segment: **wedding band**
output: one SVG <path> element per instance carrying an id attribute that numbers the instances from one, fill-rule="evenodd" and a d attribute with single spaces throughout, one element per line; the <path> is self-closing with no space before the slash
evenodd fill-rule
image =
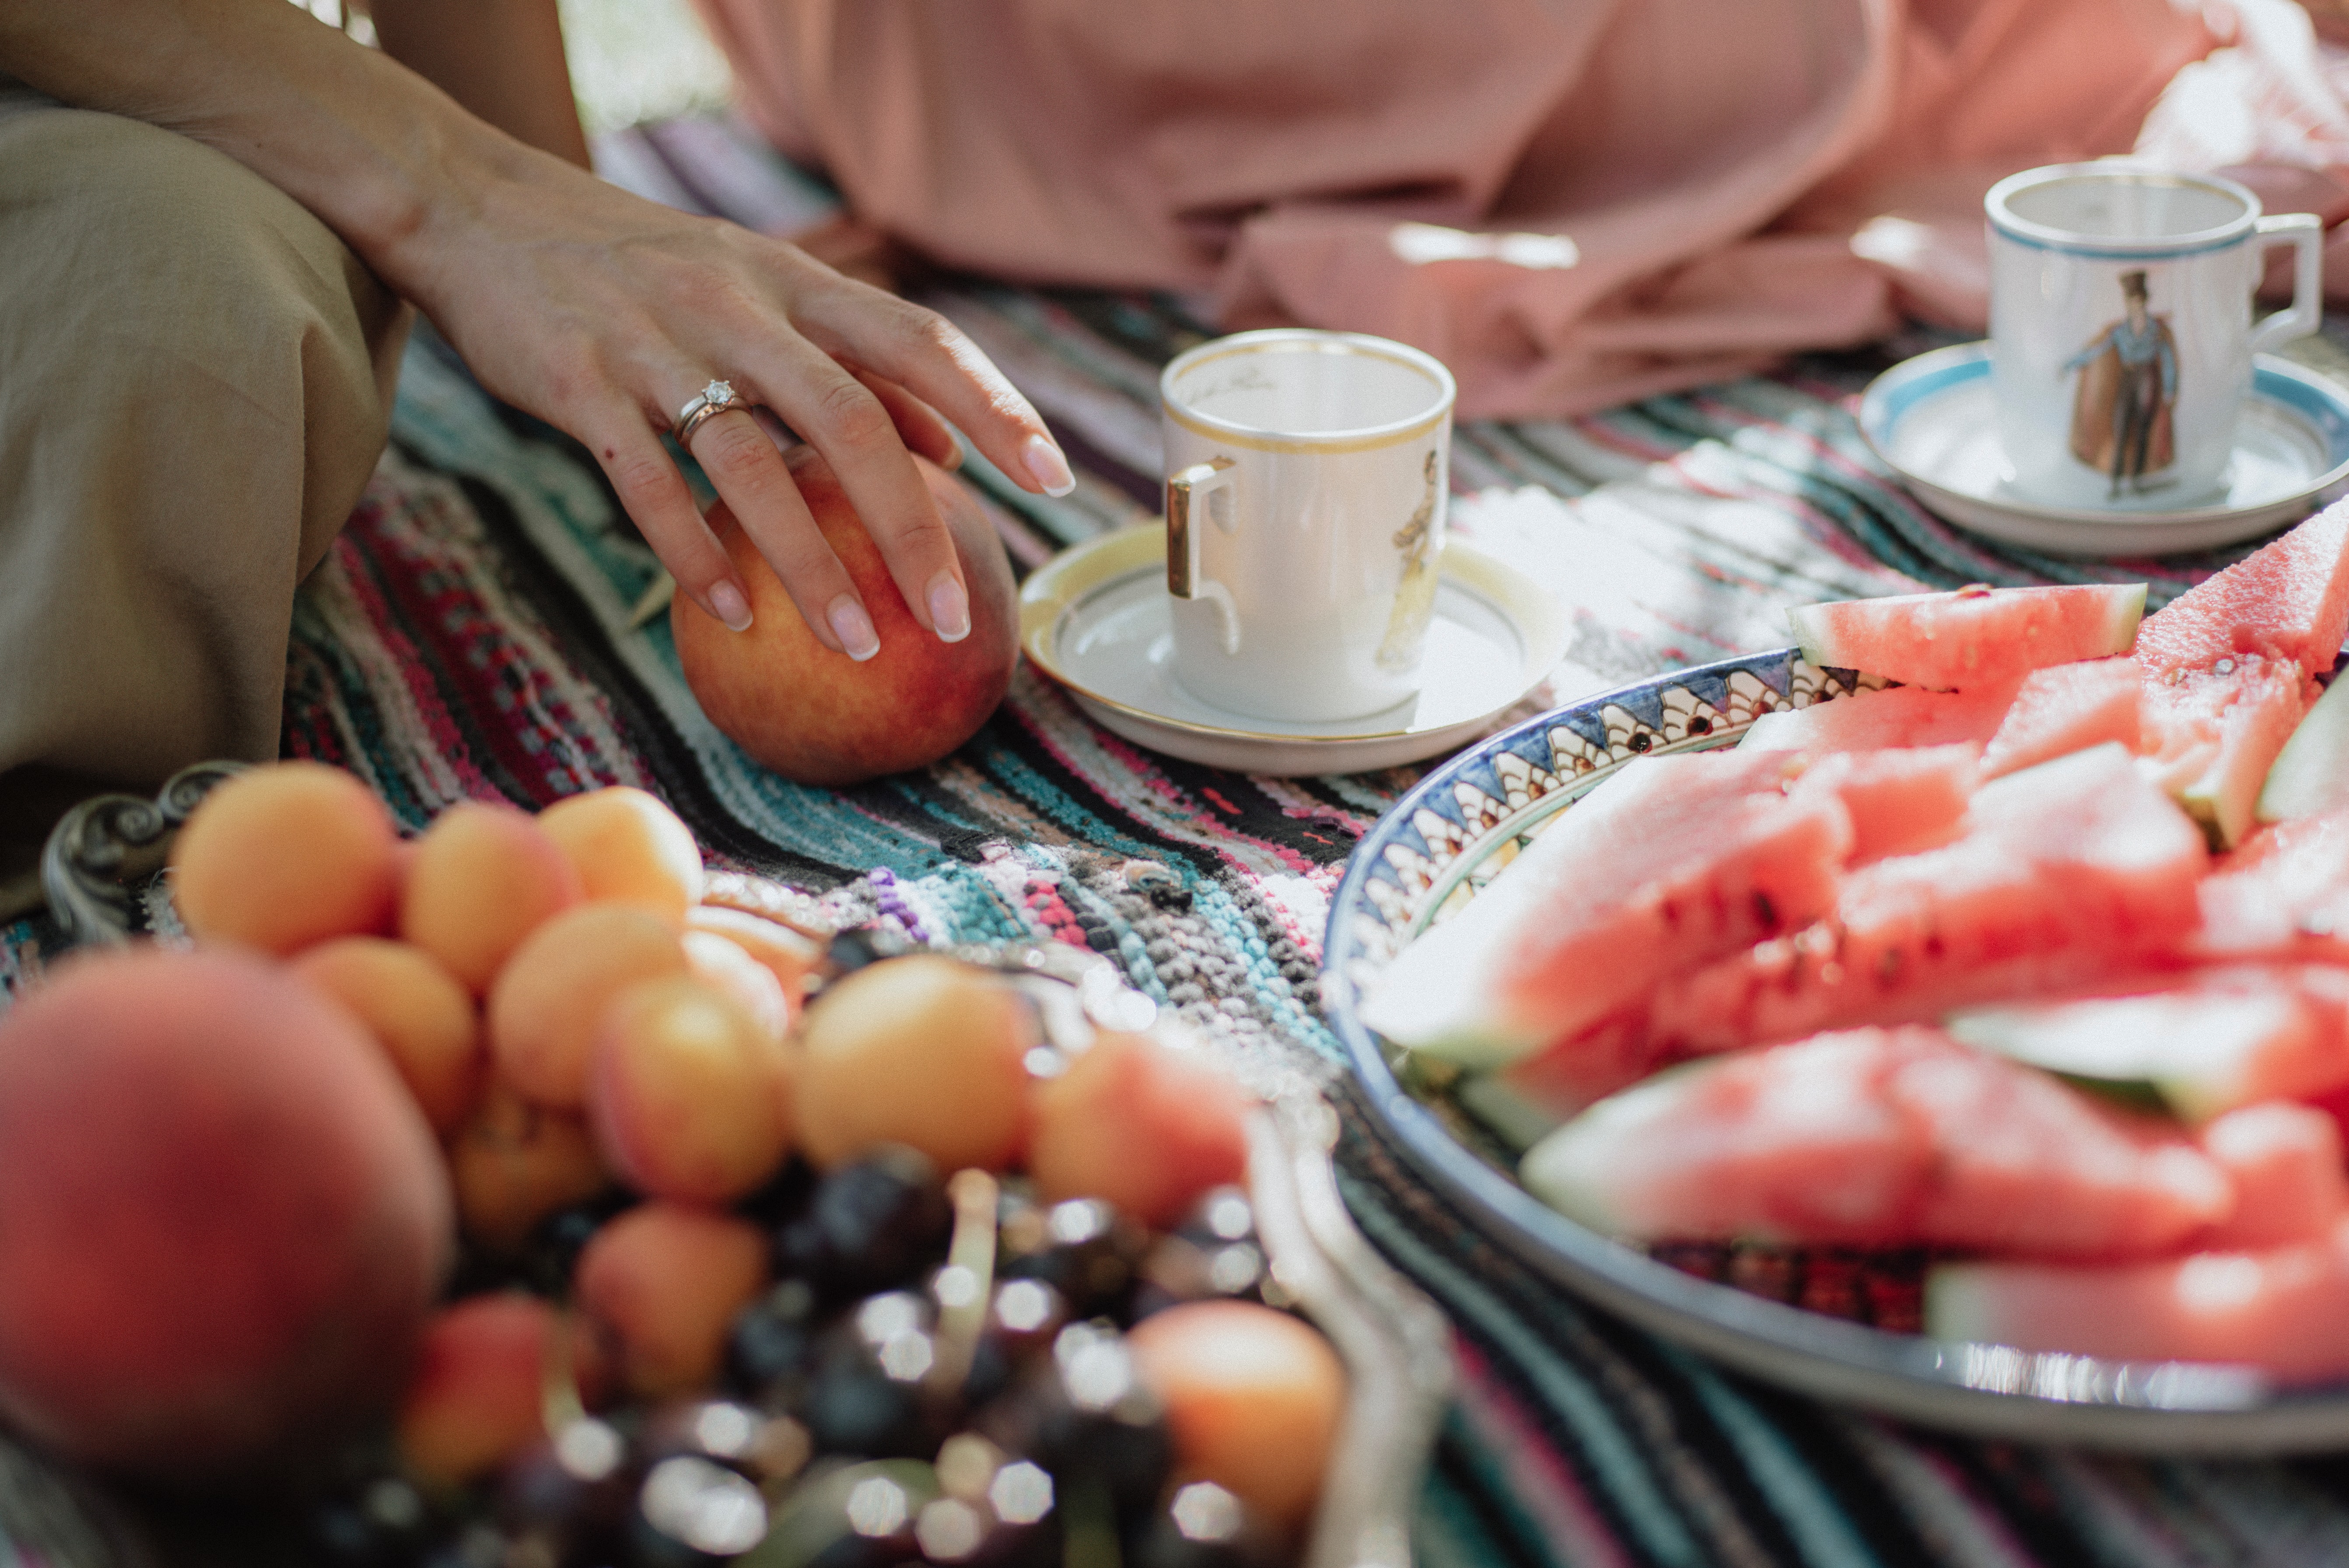
<path id="1" fill-rule="evenodd" d="M 701 424 L 718 414 L 737 409 L 748 410 L 751 406 L 749 400 L 739 396 L 728 381 L 713 379 L 680 409 L 672 432 L 675 440 L 681 446 L 688 445 L 692 436 Z"/>

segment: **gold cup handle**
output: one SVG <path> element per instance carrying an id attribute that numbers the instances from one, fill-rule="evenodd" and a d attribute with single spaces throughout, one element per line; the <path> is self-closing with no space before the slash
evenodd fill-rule
<path id="1" fill-rule="evenodd" d="M 1217 455 L 1205 462 L 1189 466 L 1170 476 L 1166 480 L 1167 570 L 1168 593 L 1175 598 L 1191 599 L 1200 595 L 1200 538 L 1195 524 L 1195 511 L 1213 490 L 1228 482 L 1235 460 Z M 1227 513 L 1220 524 L 1228 532 L 1232 527 Z"/>

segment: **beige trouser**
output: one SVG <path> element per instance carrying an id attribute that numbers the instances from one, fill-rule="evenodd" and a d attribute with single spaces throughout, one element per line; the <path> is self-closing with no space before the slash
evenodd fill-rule
<path id="1" fill-rule="evenodd" d="M 100 789 L 150 789 L 178 768 L 204 758 L 268 758 L 277 753 L 286 645 L 295 584 L 319 561 L 361 491 L 384 444 L 408 311 L 326 227 L 295 201 L 228 157 L 186 138 L 119 116 L 67 108 L 0 76 L 0 883 L 28 863 L 51 820 L 76 798 Z"/>

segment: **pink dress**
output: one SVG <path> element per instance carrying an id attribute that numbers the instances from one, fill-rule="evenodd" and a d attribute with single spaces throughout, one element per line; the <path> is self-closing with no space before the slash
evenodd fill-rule
<path id="1" fill-rule="evenodd" d="M 1566 414 L 1733 374 L 1796 348 L 1859 343 L 1888 330 L 1902 308 L 1980 323 L 1980 195 L 1993 178 L 2037 163 L 2124 151 L 2171 76 L 2217 43 L 2199 12 L 2161 0 L 1203 0 L 1124 5 L 1096 0 L 698 0 L 737 74 L 741 108 L 780 148 L 829 170 L 858 215 L 949 264 L 1019 280 L 1198 291 L 1226 327 L 1288 321 L 1378 333 L 1420 345 L 1454 367 L 1465 416 Z"/>

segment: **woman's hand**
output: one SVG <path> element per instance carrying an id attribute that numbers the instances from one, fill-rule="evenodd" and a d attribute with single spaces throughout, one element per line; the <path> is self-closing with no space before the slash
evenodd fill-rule
<path id="1" fill-rule="evenodd" d="M 425 310 L 492 392 L 576 437 L 595 454 L 632 518 L 683 589 L 728 625 L 748 625 L 748 599 L 660 439 L 687 401 L 715 378 L 777 413 L 827 458 L 872 534 L 915 618 L 947 642 L 968 634 L 968 600 L 948 535 L 913 466 L 908 449 L 946 462 L 957 449 L 941 415 L 1018 483 L 1052 494 L 1071 488 L 1069 468 L 1035 411 L 959 331 L 935 314 L 836 273 L 786 243 L 642 201 L 483 123 L 419 76 L 278 0 L 0 0 L 0 67 L 69 103 L 133 115 L 205 141 L 243 162 L 315 212 L 398 292 Z M 822 641 L 858 659 L 877 651 L 872 619 L 802 500 L 777 450 L 748 412 L 726 412 L 699 425 L 691 449 Z"/>
<path id="2" fill-rule="evenodd" d="M 951 465 L 957 454 L 949 419 L 1000 469 L 1033 490 L 1063 494 L 1072 480 L 1040 418 L 965 335 L 942 316 L 833 272 L 787 243 L 642 201 L 548 157 L 506 144 L 491 171 L 449 181 L 427 219 L 382 255 L 387 278 L 425 309 L 492 392 L 572 433 L 595 454 L 627 510 L 681 587 L 726 625 L 747 626 L 750 601 L 659 438 L 683 406 L 714 378 L 777 414 L 830 460 L 916 618 L 947 642 L 968 634 L 968 602 L 953 546 L 907 452 Z M 691 450 L 822 641 L 860 660 L 878 649 L 871 616 L 807 511 L 775 446 L 747 412 L 725 412 L 700 423 Z"/>

